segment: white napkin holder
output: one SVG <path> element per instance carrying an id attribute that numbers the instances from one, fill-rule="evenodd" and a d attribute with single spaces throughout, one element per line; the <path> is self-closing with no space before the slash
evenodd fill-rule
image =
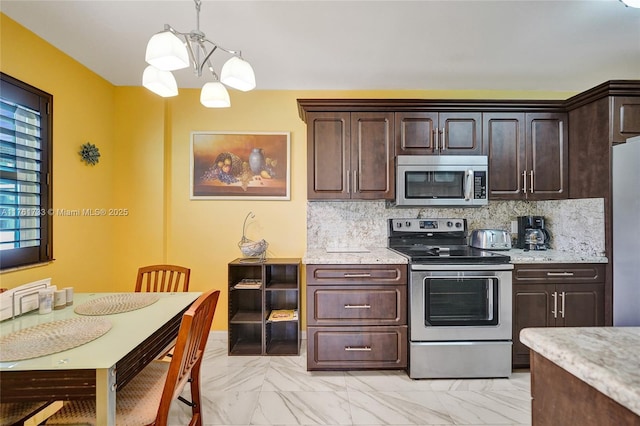
<path id="1" fill-rule="evenodd" d="M 15 317 L 39 308 L 39 300 L 38 293 L 39 291 L 51 286 L 51 278 L 44 279 L 21 285 L 21 286 L 8 290 L 0 294 L 0 321 Z"/>

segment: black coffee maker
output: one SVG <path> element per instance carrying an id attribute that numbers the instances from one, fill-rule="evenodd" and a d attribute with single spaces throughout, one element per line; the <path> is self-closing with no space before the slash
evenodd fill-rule
<path id="1" fill-rule="evenodd" d="M 550 238 L 550 234 L 545 228 L 545 218 L 542 216 L 517 216 L 518 236 L 515 247 L 527 250 L 546 250 L 549 246 Z"/>

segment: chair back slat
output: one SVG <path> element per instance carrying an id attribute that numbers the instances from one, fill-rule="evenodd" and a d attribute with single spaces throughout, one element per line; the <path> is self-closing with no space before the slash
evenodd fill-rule
<path id="1" fill-rule="evenodd" d="M 139 292 L 143 291 L 148 292 L 187 292 L 189 287 L 190 269 L 182 266 L 161 264 L 142 267 L 138 269 L 135 291 Z"/>
<path id="2" fill-rule="evenodd" d="M 220 290 L 212 290 L 199 297 L 183 315 L 174 352 L 170 364 L 155 425 L 163 426 L 167 423 L 171 402 L 179 396 L 185 386 L 191 378 L 191 392 L 199 394 L 199 380 L 201 363 L 220 293 Z M 197 403 L 192 409 L 193 418 L 191 424 L 201 425 L 201 407 Z"/>

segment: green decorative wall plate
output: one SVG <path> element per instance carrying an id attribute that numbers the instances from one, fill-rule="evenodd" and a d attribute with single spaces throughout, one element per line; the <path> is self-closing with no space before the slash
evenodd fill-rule
<path id="1" fill-rule="evenodd" d="M 81 157 L 84 162 L 90 165 L 94 165 L 98 163 L 100 155 L 98 147 L 88 142 L 83 144 L 79 153 Z"/>

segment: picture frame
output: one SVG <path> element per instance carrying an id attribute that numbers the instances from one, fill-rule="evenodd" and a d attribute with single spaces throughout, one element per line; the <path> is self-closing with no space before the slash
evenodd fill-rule
<path id="1" fill-rule="evenodd" d="M 190 167 L 190 199 L 195 200 L 290 200 L 290 132 L 242 132 L 220 131 L 191 132 Z"/>

